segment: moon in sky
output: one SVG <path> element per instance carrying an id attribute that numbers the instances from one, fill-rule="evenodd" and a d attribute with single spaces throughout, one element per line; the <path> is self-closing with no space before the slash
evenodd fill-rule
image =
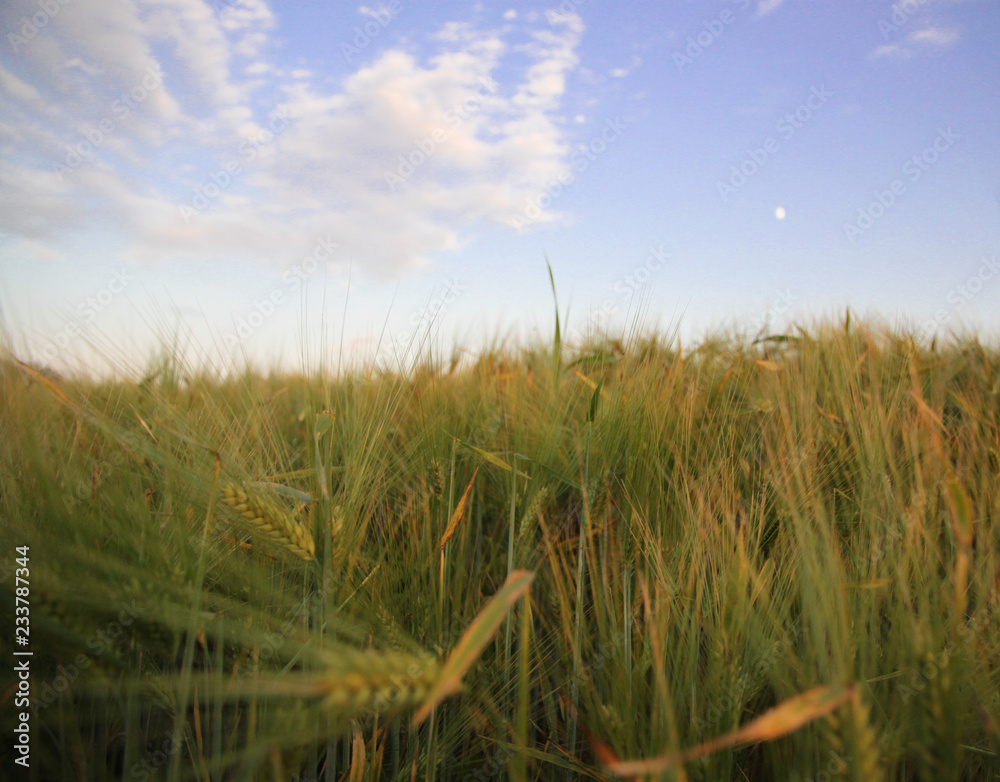
<path id="1" fill-rule="evenodd" d="M 775 211 L 775 215 L 778 220 L 783 220 L 786 215 L 786 211 L 784 207 L 778 206 Z"/>

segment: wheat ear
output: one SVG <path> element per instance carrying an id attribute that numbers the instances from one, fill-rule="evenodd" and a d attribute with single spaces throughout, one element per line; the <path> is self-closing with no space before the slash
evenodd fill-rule
<path id="1" fill-rule="evenodd" d="M 342 716 L 352 716 L 365 712 L 392 713 L 420 706 L 440 672 L 439 660 L 429 655 L 415 655 L 398 652 L 383 652 L 346 649 L 329 655 L 327 669 L 322 677 L 320 690 L 325 695 L 323 705 L 328 709 Z"/>
<path id="2" fill-rule="evenodd" d="M 246 491 L 233 484 L 226 484 L 221 490 L 223 502 L 231 506 L 259 532 L 265 535 L 294 555 L 306 561 L 315 560 L 315 544 L 311 534 L 305 527 L 280 509 L 258 496 L 251 497 Z"/>

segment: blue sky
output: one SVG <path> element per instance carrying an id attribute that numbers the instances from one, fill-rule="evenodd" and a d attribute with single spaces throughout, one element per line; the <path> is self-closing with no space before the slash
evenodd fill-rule
<path id="1" fill-rule="evenodd" d="M 1000 48 L 1000 8 L 988 0 L 848 0 L 728 0 L 721 2 L 414 3 L 403 0 L 368 6 L 247 0 L 11 0 L 0 11 L 0 309 L 17 351 L 54 366 L 79 363 L 101 370 L 111 355 L 125 362 L 148 356 L 159 335 L 178 333 L 207 358 L 245 354 L 264 364 L 300 363 L 303 348 L 385 363 L 423 339 L 476 351 L 497 333 L 530 339 L 551 334 L 553 309 L 544 258 L 552 263 L 571 341 L 597 326 L 619 332 L 635 320 L 679 331 L 688 342 L 721 325 L 775 329 L 852 310 L 931 333 L 969 327 L 996 335 L 1000 327 Z"/>

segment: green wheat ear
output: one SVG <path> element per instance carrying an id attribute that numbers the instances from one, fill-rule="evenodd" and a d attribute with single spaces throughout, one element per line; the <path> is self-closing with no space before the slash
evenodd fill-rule
<path id="1" fill-rule="evenodd" d="M 287 513 L 257 495 L 251 495 L 240 487 L 233 484 L 227 484 L 221 488 L 222 501 L 235 509 L 244 519 L 248 520 L 256 532 L 263 534 L 292 554 L 306 561 L 315 560 L 315 543 L 310 532 Z"/>
<path id="2" fill-rule="evenodd" d="M 327 665 L 321 680 L 320 689 L 324 696 L 323 706 L 333 713 L 352 717 L 367 711 L 390 713 L 416 708 L 423 702 L 440 673 L 440 662 L 432 655 L 416 655 L 399 652 L 382 652 L 345 649 L 327 656 Z"/>
<path id="3" fill-rule="evenodd" d="M 443 496 L 446 480 L 443 464 L 440 460 L 435 458 L 427 468 L 427 474 L 426 478 L 429 489 L 435 498 L 439 499 Z"/>

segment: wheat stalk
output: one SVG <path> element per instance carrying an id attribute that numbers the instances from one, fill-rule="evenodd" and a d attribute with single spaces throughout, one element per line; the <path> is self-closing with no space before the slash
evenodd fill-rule
<path id="1" fill-rule="evenodd" d="M 227 484 L 221 488 L 222 501 L 231 506 L 258 531 L 302 560 L 311 561 L 315 559 L 315 544 L 311 534 L 307 529 L 288 514 L 258 496 L 251 496 L 241 488 L 233 484 Z"/>

